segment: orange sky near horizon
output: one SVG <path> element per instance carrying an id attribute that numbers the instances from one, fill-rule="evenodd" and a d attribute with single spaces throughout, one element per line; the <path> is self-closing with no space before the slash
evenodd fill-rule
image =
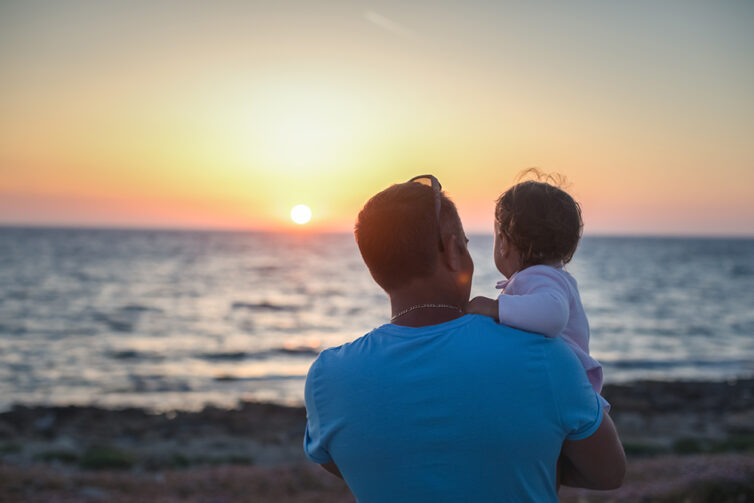
<path id="1" fill-rule="evenodd" d="M 536 3 L 488 3 L 440 4 L 429 2 L 310 2 L 281 1 L 271 5 L 230 2 L 196 3 L 8 2 L 0 4 L 0 225 L 60 225 L 349 231 L 363 202 L 386 186 L 426 172 L 434 173 L 457 205 L 468 232 L 492 231 L 494 201 L 522 169 L 533 166 L 568 177 L 570 193 L 583 205 L 586 234 L 754 235 L 754 65 L 750 65 L 754 42 L 754 5 L 746 3 Z M 301 202 L 312 208 L 312 222 L 301 228 L 290 222 L 290 209 Z"/>

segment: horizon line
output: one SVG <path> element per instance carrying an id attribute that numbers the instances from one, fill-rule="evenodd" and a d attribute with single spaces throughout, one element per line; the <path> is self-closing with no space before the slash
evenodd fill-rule
<path id="1" fill-rule="evenodd" d="M 0 230 L 77 230 L 141 232 L 179 232 L 272 234 L 346 235 L 354 232 L 349 230 L 293 228 L 283 229 L 277 229 L 261 227 L 252 228 L 236 227 L 191 227 L 149 226 L 68 224 L 8 223 L 0 222 Z M 735 239 L 750 240 L 754 239 L 754 233 L 703 233 L 693 234 L 689 233 L 657 232 L 642 231 L 637 232 L 593 231 L 584 233 L 582 237 L 631 238 L 665 238 L 688 239 Z M 491 231 L 469 230 L 468 235 L 478 235 L 492 236 Z"/>

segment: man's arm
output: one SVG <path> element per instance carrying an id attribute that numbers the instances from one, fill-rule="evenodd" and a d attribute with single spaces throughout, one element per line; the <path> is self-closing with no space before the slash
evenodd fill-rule
<path id="1" fill-rule="evenodd" d="M 330 461 L 330 462 L 319 465 L 321 466 L 327 471 L 336 476 L 342 479 L 343 479 L 343 477 L 339 469 L 336 464 L 332 461 Z"/>
<path id="2" fill-rule="evenodd" d="M 327 423 L 322 424 L 319 408 L 316 406 L 315 393 L 315 376 L 321 363 L 322 353 L 310 368 L 306 379 L 304 392 L 307 415 L 303 446 L 306 456 L 329 472 L 343 479 L 338 468 L 335 464 L 330 455 L 327 448 Z"/>
<path id="3" fill-rule="evenodd" d="M 581 440 L 566 440 L 563 445 L 562 483 L 567 486 L 601 490 L 617 489 L 622 485 L 625 474 L 626 466 L 625 454 L 613 422 L 608 414 L 604 412 L 602 421 L 597 430 L 590 436 Z"/>

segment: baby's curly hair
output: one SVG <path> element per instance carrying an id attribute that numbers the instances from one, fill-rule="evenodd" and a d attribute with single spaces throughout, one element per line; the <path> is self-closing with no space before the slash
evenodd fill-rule
<path id="1" fill-rule="evenodd" d="M 506 239 L 514 244 L 521 254 L 521 268 L 561 260 L 564 265 L 571 260 L 577 248 L 583 229 L 583 224 L 580 205 L 566 192 L 561 188 L 565 183 L 565 178 L 559 175 L 542 174 L 537 168 L 531 168 L 518 175 L 517 181 L 531 175 L 537 179 L 519 182 L 501 195 L 497 202 L 495 214 L 498 232 L 502 233 Z"/>

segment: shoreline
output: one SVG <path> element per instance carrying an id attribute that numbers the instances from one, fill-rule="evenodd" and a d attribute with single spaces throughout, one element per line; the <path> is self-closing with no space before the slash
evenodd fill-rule
<path id="1" fill-rule="evenodd" d="M 132 499 L 150 499 L 153 492 L 172 501 L 166 494 L 177 494 L 195 478 L 203 479 L 207 497 L 213 484 L 226 477 L 228 490 L 242 491 L 229 479 L 251 477 L 258 486 L 253 495 L 285 501 L 352 501 L 346 486 L 306 460 L 302 448 L 305 408 L 254 402 L 241 402 L 233 409 L 207 407 L 197 412 L 184 411 L 156 412 L 138 408 L 108 409 L 92 406 L 39 406 L 17 405 L 0 415 L 0 502 L 20 490 L 14 480 L 40 480 L 24 499 L 31 501 L 75 501 L 97 499 L 98 490 L 105 491 L 108 499 L 119 500 L 118 486 Z M 754 487 L 741 481 L 754 480 L 754 378 L 723 382 L 683 381 L 641 381 L 629 384 L 606 385 L 602 392 L 612 405 L 611 414 L 627 453 L 631 477 L 620 491 L 607 493 L 616 501 L 637 501 L 653 491 L 683 491 L 700 482 L 740 485 L 754 494 Z M 561 493 L 565 501 L 600 501 L 600 494 L 568 489 Z M 270 487 L 287 484 L 292 499 L 285 499 Z M 235 496 L 217 501 L 251 501 L 248 496 Z"/>
<path id="2" fill-rule="evenodd" d="M 132 466 L 171 467 L 221 463 L 226 460 L 232 463 L 271 465 L 306 461 L 301 448 L 306 414 L 304 407 L 241 401 L 232 409 L 207 406 L 199 411 L 176 411 L 158 412 L 139 407 L 109 408 L 95 406 L 13 405 L 10 410 L 0 413 L 0 460 L 5 463 L 24 464 L 40 461 L 61 462 L 86 459 L 87 452 L 103 446 L 113 452 L 122 451 Z M 612 404 L 611 414 L 628 454 L 641 456 L 725 451 L 754 448 L 754 377 L 724 382 L 694 381 L 640 381 L 629 384 L 605 385 L 602 395 Z"/>
<path id="3" fill-rule="evenodd" d="M 164 503 L 204 503 L 208 502 L 225 503 L 272 501 L 279 503 L 356 503 L 353 495 L 343 482 L 312 463 L 299 464 L 271 467 L 239 466 L 195 467 L 154 472 L 136 471 L 70 471 L 44 465 L 25 467 L 0 464 L 0 501 L 36 503 L 63 502 L 113 502 L 156 501 Z M 719 454 L 713 455 L 666 456 L 654 458 L 629 459 L 625 483 L 620 489 L 609 491 L 595 491 L 561 487 L 558 496 L 561 503 L 645 503 L 651 501 L 697 503 L 733 503 L 754 500 L 754 455 Z"/>

